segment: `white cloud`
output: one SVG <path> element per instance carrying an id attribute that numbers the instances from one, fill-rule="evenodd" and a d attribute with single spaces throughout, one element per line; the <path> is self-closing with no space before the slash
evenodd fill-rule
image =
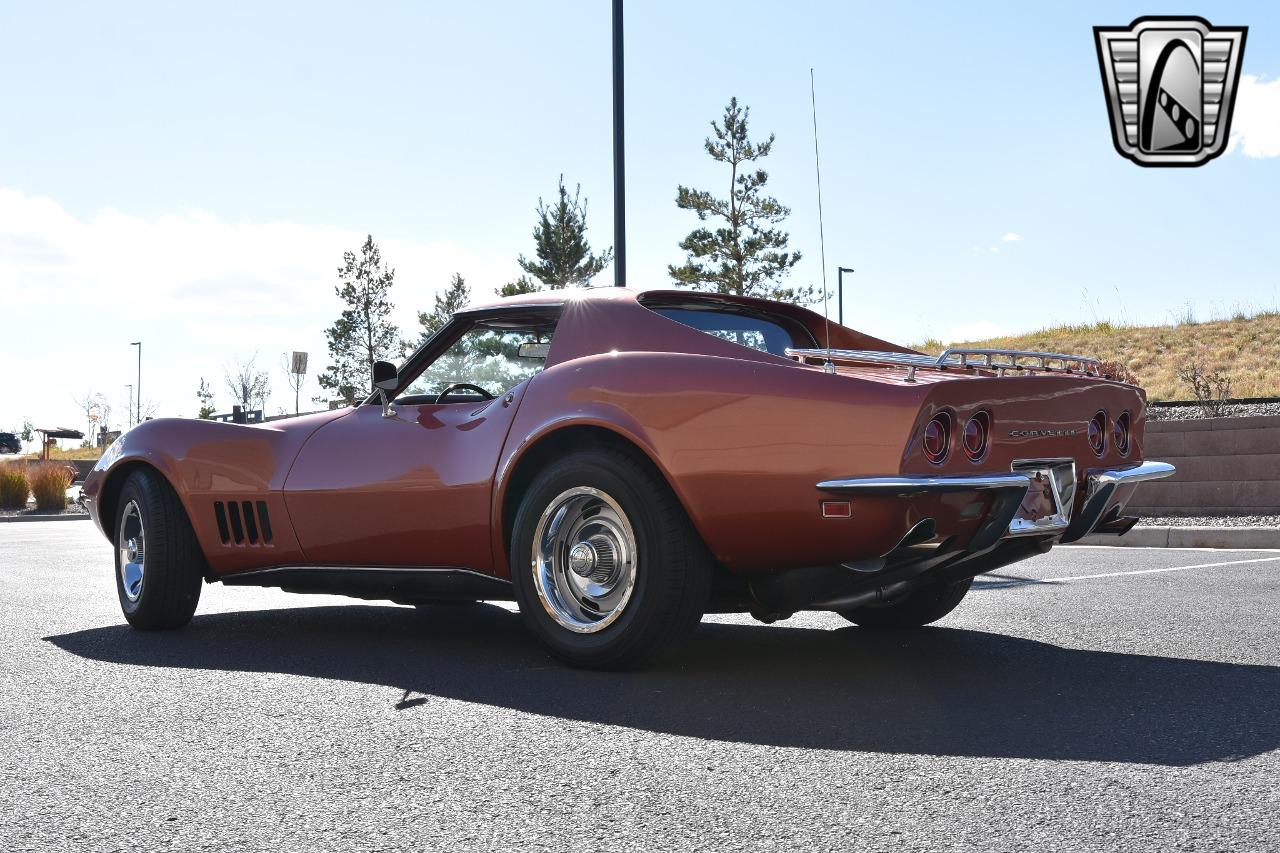
<path id="1" fill-rule="evenodd" d="M 1232 132 L 1228 150 L 1240 149 L 1245 156 L 1252 158 L 1266 158 L 1280 156 L 1280 79 L 1268 81 L 1253 75 L 1244 75 L 1240 81 L 1232 124 Z"/>
<path id="2" fill-rule="evenodd" d="M 214 387 L 220 412 L 231 405 L 223 381 L 224 365 L 258 354 L 258 367 L 271 372 L 276 394 L 267 408 L 293 405 L 278 364 L 283 351 L 309 350 L 312 368 L 303 401 L 318 393 L 313 377 L 327 365 L 323 333 L 341 309 L 332 289 L 344 250 L 358 250 L 365 233 L 339 227 L 282 222 L 228 222 L 207 211 L 185 210 L 147 218 L 108 208 L 84 219 L 73 215 L 51 200 L 0 187 L 0 313 L 7 319 L 2 358 L 12 367 L 0 379 L 0 430 L 19 424 L 22 418 L 80 428 L 72 398 L 91 390 L 108 394 L 120 414 L 136 369 L 129 341 L 143 339 L 143 394 L 164 415 L 191 415 L 196 407 L 195 390 L 202 376 Z M 463 273 L 480 299 L 515 274 L 514 262 L 498 263 L 451 242 L 380 240 L 384 261 L 396 268 L 396 320 L 407 332 L 454 272 Z"/>
<path id="3" fill-rule="evenodd" d="M 985 247 L 976 244 L 972 248 L 972 252 L 975 256 L 980 255 L 1001 252 L 1001 243 L 1012 243 L 1021 242 L 1024 238 L 1019 234 L 1015 232 L 1007 232 L 997 241 L 992 243 Z"/>

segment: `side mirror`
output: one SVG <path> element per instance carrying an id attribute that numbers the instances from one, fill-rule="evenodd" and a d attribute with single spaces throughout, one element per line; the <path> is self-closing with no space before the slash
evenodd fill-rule
<path id="1" fill-rule="evenodd" d="M 382 417 L 391 418 L 395 416 L 396 412 L 390 401 L 390 394 L 396 390 L 398 382 L 398 374 L 394 365 L 385 361 L 375 361 L 372 369 L 374 385 L 381 397 L 382 409 Z"/>
<path id="2" fill-rule="evenodd" d="M 384 361 L 375 361 L 372 368 L 374 388 L 387 392 L 395 391 L 398 381 L 398 373 L 396 368 L 392 363 Z"/>

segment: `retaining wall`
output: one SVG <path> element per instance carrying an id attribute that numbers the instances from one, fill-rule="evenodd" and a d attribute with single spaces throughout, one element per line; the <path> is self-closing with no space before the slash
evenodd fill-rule
<path id="1" fill-rule="evenodd" d="M 1177 466 L 1177 473 L 1170 478 L 1140 484 L 1125 513 L 1143 515 L 1280 514 L 1280 415 L 1248 417 L 1177 421 L 1147 421 L 1143 454 L 1146 459 L 1165 461 Z"/>

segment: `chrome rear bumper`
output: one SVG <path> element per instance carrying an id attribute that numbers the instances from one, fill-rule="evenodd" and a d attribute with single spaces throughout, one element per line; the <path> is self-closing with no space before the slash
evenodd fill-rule
<path id="1" fill-rule="evenodd" d="M 1072 521 L 1060 541 L 1064 543 L 1074 542 L 1093 531 L 1113 503 L 1117 489 L 1146 481 L 1165 478 L 1175 473 L 1175 467 L 1167 462 L 1148 461 L 1131 468 L 1093 471 L 1087 475 L 1086 499 L 1079 513 Z"/>
<path id="2" fill-rule="evenodd" d="M 818 482 L 817 487 L 821 491 L 860 496 L 905 497 L 963 492 L 996 492 L 998 497 L 990 514 L 999 525 L 999 535 L 1006 534 L 1018 504 L 1032 482 L 1032 474 L 1012 472 L 1007 474 L 948 476 L 895 476 L 837 479 Z M 1175 467 L 1165 462 L 1149 461 L 1130 468 L 1093 470 L 1086 475 L 1086 498 L 1080 512 L 1073 517 L 1062 535 L 1061 542 L 1072 542 L 1091 532 L 1111 506 L 1118 488 L 1170 476 L 1175 472 Z M 990 530 L 983 530 L 988 535 L 975 538 L 988 539 Z"/>
<path id="3" fill-rule="evenodd" d="M 1030 478 L 1023 473 L 988 475 L 920 477 L 900 476 L 859 478 L 830 480 L 819 482 L 817 488 L 824 491 L 867 495 L 900 496 L 978 491 L 1020 489 L 1024 491 L 1029 486 Z"/>
<path id="4" fill-rule="evenodd" d="M 1101 471 L 1090 475 L 1091 481 L 1096 480 L 1099 485 L 1135 483 L 1168 477 L 1176 472 L 1176 468 L 1168 463 L 1156 461 L 1149 461 L 1132 468 Z"/>

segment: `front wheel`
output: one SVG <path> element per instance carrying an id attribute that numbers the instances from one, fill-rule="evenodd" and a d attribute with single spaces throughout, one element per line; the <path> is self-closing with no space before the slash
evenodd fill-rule
<path id="1" fill-rule="evenodd" d="M 591 668 L 625 668 L 637 666 L 686 639 L 700 620 L 710 592 L 712 559 L 667 484 L 647 465 L 624 452 L 606 447 L 571 454 L 537 476 L 523 499 L 515 521 L 511 545 L 511 570 L 515 595 L 527 627 L 559 658 L 573 665 Z"/>
<path id="2" fill-rule="evenodd" d="M 141 469 L 130 474 L 121 491 L 115 521 L 116 585 L 122 612 L 131 626 L 145 631 L 184 627 L 191 619 L 198 603 L 206 563 L 189 520 L 176 493 L 160 475 L 150 470 Z"/>
<path id="3" fill-rule="evenodd" d="M 957 582 L 935 584 L 919 589 L 891 602 L 845 609 L 836 611 L 847 620 L 863 627 L 880 628 L 899 628 L 920 627 L 941 619 L 957 607 L 970 589 L 972 579 L 968 578 Z"/>

